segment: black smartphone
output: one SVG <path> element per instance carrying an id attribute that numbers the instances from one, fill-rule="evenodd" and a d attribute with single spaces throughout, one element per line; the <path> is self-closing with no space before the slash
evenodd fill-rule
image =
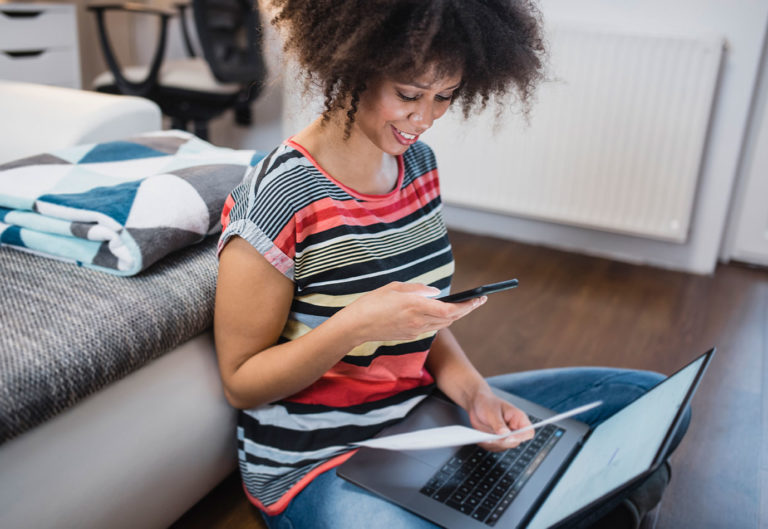
<path id="1" fill-rule="evenodd" d="M 512 279 L 506 281 L 480 286 L 472 289 L 442 297 L 436 299 L 443 302 L 456 303 L 465 301 L 470 299 L 513 288 L 518 286 L 518 279 Z"/>

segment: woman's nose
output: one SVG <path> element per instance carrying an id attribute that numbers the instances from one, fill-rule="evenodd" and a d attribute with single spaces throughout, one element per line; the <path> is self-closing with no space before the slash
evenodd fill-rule
<path id="1" fill-rule="evenodd" d="M 409 115 L 409 119 L 414 126 L 418 129 L 416 132 L 421 133 L 430 128 L 434 121 L 434 114 L 431 105 L 427 104 L 422 104 Z"/>

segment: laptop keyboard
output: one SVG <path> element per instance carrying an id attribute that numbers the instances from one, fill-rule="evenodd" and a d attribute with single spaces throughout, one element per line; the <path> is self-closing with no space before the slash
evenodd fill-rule
<path id="1" fill-rule="evenodd" d="M 564 430 L 551 424 L 536 430 L 535 438 L 512 449 L 502 452 L 489 452 L 476 445 L 465 446 L 449 459 L 441 469 L 433 475 L 420 492 L 450 507 L 490 526 L 494 526 L 504 512 L 549 452 L 563 435 Z M 532 423 L 540 420 L 530 416 Z"/>

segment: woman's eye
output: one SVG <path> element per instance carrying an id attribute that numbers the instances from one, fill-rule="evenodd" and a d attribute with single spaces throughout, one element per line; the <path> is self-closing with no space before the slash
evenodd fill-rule
<path id="1" fill-rule="evenodd" d="M 439 94 L 435 96 L 435 100 L 438 102 L 442 102 L 451 101 L 453 97 L 453 94 L 449 95 L 451 96 L 447 96 L 439 95 Z"/>
<path id="2" fill-rule="evenodd" d="M 398 96 L 401 100 L 410 102 L 411 101 L 416 101 L 418 98 L 418 96 L 410 97 L 398 91 L 397 94 Z"/>

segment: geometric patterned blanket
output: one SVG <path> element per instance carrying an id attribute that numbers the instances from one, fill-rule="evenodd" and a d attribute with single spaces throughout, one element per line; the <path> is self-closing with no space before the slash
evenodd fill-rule
<path id="1" fill-rule="evenodd" d="M 0 165 L 0 244 L 6 245 L 123 276 L 135 275 L 173 251 L 198 242 L 220 229 L 220 214 L 227 195 L 243 178 L 249 168 L 263 158 L 263 154 L 250 150 L 238 150 L 216 147 L 186 132 L 173 130 L 150 133 L 122 141 L 76 146 Z"/>

